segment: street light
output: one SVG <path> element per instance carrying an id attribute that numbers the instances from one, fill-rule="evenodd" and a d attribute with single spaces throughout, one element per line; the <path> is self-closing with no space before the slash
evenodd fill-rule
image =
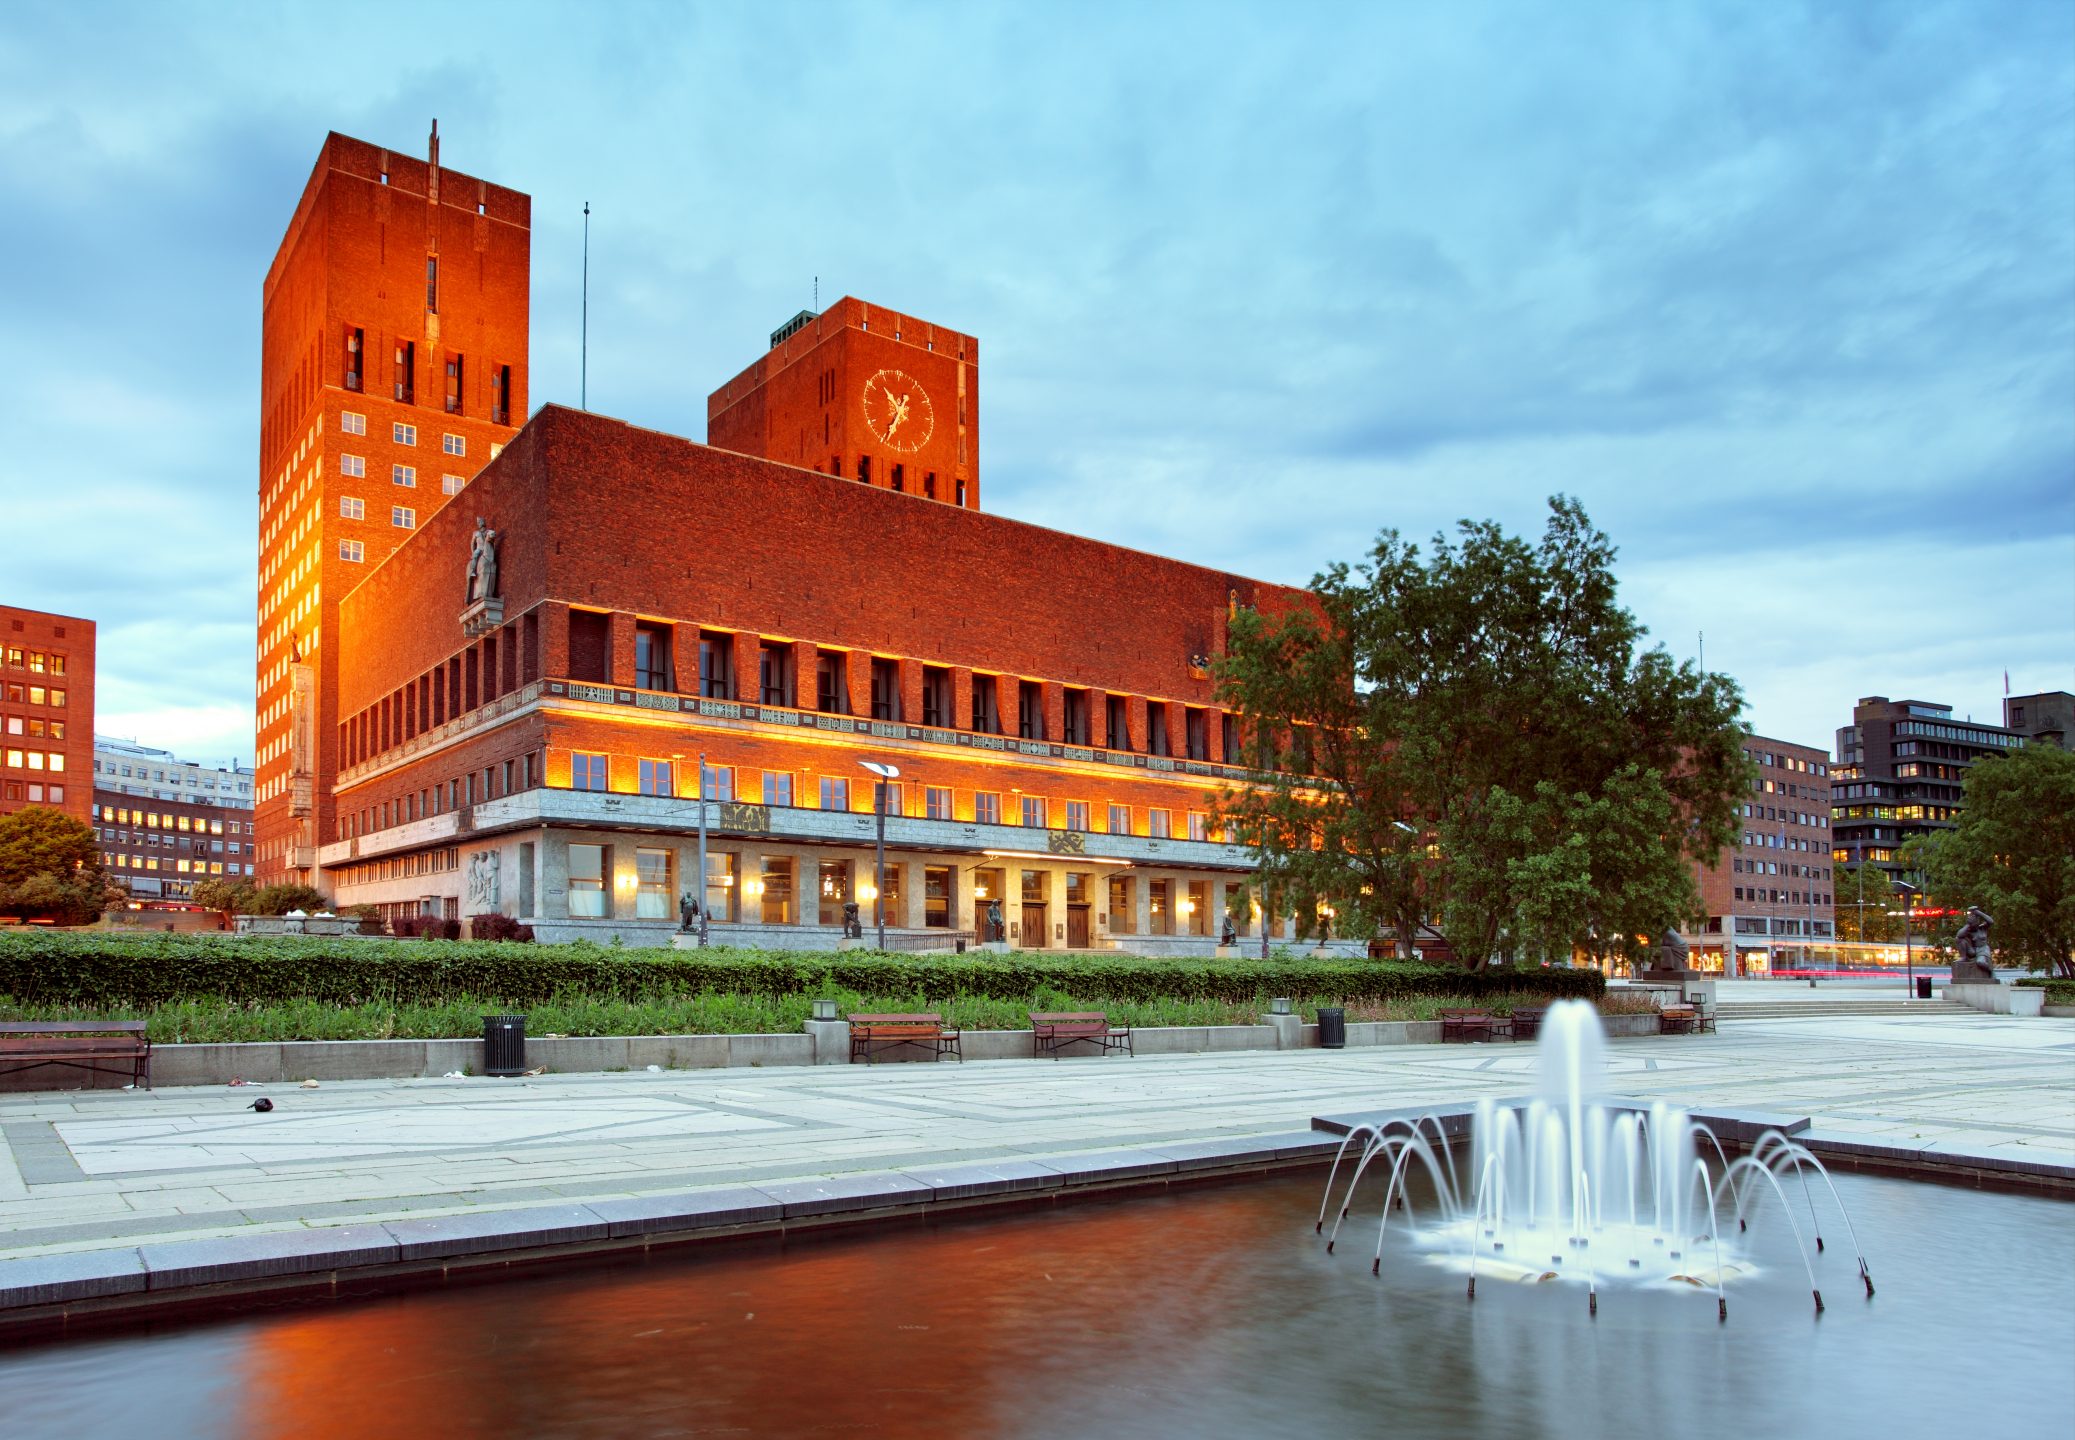
<path id="1" fill-rule="evenodd" d="M 1903 892 L 1905 928 L 1906 1000 L 1915 994 L 1913 974 L 1913 897 L 1919 893 L 1919 887 L 1909 882 L 1897 879 L 1892 882 L 1895 888 Z"/>
<path id="2" fill-rule="evenodd" d="M 900 769 L 889 762 L 859 761 L 860 765 L 878 778 L 875 784 L 876 846 L 874 896 L 877 948 L 883 951 L 885 934 L 884 899 L 884 854 L 887 783 L 899 777 Z"/>
<path id="3" fill-rule="evenodd" d="M 697 944 L 704 949 L 709 941 L 708 825 L 706 803 L 706 753 L 701 751 L 697 756 L 698 770 L 697 795 L 698 804 L 697 903 L 699 921 Z M 672 789 L 676 785 L 683 756 L 681 752 L 673 752 Z"/>

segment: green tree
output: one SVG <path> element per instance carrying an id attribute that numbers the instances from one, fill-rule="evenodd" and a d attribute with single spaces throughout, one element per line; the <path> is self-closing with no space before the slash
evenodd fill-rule
<path id="1" fill-rule="evenodd" d="M 112 889 L 100 859 L 97 840 L 93 828 L 49 807 L 31 806 L 0 818 L 0 914 L 26 919 L 51 920 L 66 924 L 84 924 L 96 919 L 112 902 Z"/>
<path id="2" fill-rule="evenodd" d="M 1750 772 L 1736 718 L 1743 702 L 1735 682 L 1641 647 L 1642 626 L 1616 602 L 1612 545 L 1575 502 L 1558 496 L 1539 545 L 1506 535 L 1494 522 L 1462 522 L 1456 542 L 1437 535 L 1430 556 L 1386 530 L 1358 569 L 1336 564 L 1312 583 L 1319 607 L 1235 615 L 1218 669 L 1221 699 L 1244 716 L 1262 785 L 1214 798 L 1222 822 L 1259 853 L 1259 878 L 1306 915 L 1322 901 L 1336 909 L 1343 934 L 1394 931 L 1405 954 L 1417 921 L 1437 917 L 1450 948 L 1472 965 L 1506 952 L 1541 957 L 1634 953 L 1645 936 L 1688 920 L 1699 908 L 1690 861 L 1711 859 L 1733 839 Z"/>
<path id="3" fill-rule="evenodd" d="M 255 890 L 251 882 L 243 878 L 233 879 L 211 877 L 197 882 L 193 887 L 192 898 L 196 904 L 219 913 L 226 917 L 253 913 Z"/>
<path id="4" fill-rule="evenodd" d="M 1968 768 L 1962 808 L 1953 829 L 1936 835 L 1934 844 L 1920 848 L 1929 894 L 1939 908 L 1959 912 L 1977 904 L 1992 916 L 1991 944 L 1998 956 L 2075 979 L 2075 753 L 2044 745 L 2027 745 L 2004 756 L 1980 759 Z"/>
<path id="5" fill-rule="evenodd" d="M 1903 909 L 1901 894 L 1895 890 L 1886 870 L 1871 862 L 1836 867 L 1833 871 L 1832 890 L 1838 939 L 1848 942 L 1878 944 L 1901 943 L 1901 917 L 1889 913 Z"/>
<path id="6" fill-rule="evenodd" d="M 280 883 L 261 887 L 251 893 L 249 903 L 251 907 L 246 913 L 269 916 L 284 915 L 293 909 L 313 913 L 331 910 L 331 899 L 314 887 L 297 883 Z"/>

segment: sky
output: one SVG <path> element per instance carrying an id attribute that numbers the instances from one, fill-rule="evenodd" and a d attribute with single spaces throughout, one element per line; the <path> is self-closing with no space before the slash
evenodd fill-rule
<path id="1" fill-rule="evenodd" d="M 1859 696 L 1929 699 L 1993 719 L 2004 693 L 2075 687 L 2075 7 L 2064 0 L 1724 0 L 948 4 L 37 4 L 0 6 L 0 601 L 94 618 L 100 626 L 98 727 L 217 765 L 252 756 L 260 283 L 328 129 L 417 155 L 436 116 L 445 165 L 533 196 L 531 404 L 578 402 L 583 203 L 590 202 L 589 407 L 702 440 L 705 398 L 799 309 L 849 293 L 980 337 L 982 497 L 990 511 L 1269 580 L 1301 584 L 1333 561 L 1359 561 L 1386 527 L 1421 540 L 1468 517 L 1538 533 L 1551 493 L 1575 494 L 1620 548 L 1621 597 L 1665 648 L 1739 680 L 1758 733 L 1828 747 Z"/>

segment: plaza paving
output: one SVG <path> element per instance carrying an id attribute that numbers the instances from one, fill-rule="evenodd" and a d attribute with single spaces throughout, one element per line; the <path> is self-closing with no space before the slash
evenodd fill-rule
<path id="1" fill-rule="evenodd" d="M 707 1187 L 775 1184 L 836 1175 L 1062 1157 L 1100 1150 L 1288 1134 L 1322 1114 L 1520 1094 L 1534 1085 L 1531 1046 L 1399 1047 L 1094 1059 L 421 1080 L 44 1094 L 0 1097 L 0 1260 L 204 1238 L 672 1194 Z M 2075 1021 L 1950 1013 L 1725 1022 L 1721 1034 L 1610 1042 L 1611 1090 L 1691 1106 L 1744 1107 L 1812 1116 L 1819 1132 L 1966 1153 L 2075 1165 Z M 265 1116 L 245 1108 L 262 1093 L 278 1106 Z"/>

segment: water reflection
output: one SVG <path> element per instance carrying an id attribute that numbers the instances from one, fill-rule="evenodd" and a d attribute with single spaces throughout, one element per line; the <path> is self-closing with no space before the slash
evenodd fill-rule
<path id="1" fill-rule="evenodd" d="M 0 1354 L 0 1431 L 13 1440 L 63 1435 L 308 1437 L 790 1435 L 1110 1436 L 1417 1435 L 1548 1437 L 1698 1433 L 1721 1425 L 1751 1435 L 1925 1435 L 1979 1422 L 1981 1399 L 1944 1337 L 1995 1334 L 1997 1373 L 2038 1379 L 2059 1373 L 2075 1341 L 2075 1315 L 2060 1289 L 2075 1270 L 2075 1238 L 2064 1203 L 1845 1176 L 1838 1182 L 1886 1272 L 1877 1302 L 1833 1305 L 1820 1321 L 1797 1303 L 1745 1307 L 1722 1327 L 1703 1297 L 1634 1290 L 1605 1298 L 1596 1321 L 1568 1287 L 1497 1287 L 1466 1305 L 1459 1278 L 1427 1264 L 1387 1265 L 1382 1279 L 1324 1256 L 1311 1227 L 1320 1175 L 924 1227 L 866 1232 L 250 1317 L 231 1322 Z M 2043 1384 L 1996 1385 L 2001 1434 L 2067 1434 L 2066 1413 Z M 1978 1255 L 2009 1252 L 2021 1236 L 2029 1261 L 2015 1271 L 1978 1264 Z M 1802 1284 L 1792 1255 L 1767 1268 L 1791 1292 Z"/>

